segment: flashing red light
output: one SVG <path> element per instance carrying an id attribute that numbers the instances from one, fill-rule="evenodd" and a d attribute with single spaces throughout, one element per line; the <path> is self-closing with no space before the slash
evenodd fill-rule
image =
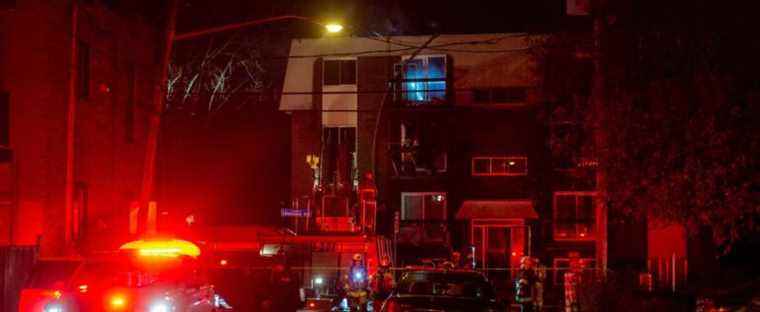
<path id="1" fill-rule="evenodd" d="M 126 299 L 123 295 L 119 294 L 115 294 L 110 298 L 109 303 L 112 308 L 116 309 L 120 309 L 125 307 L 127 303 Z"/>
<path id="2" fill-rule="evenodd" d="M 516 257 L 518 255 L 516 251 L 514 251 L 510 254 L 514 257 Z"/>
<path id="3" fill-rule="evenodd" d="M 54 290 L 51 295 L 52 295 L 52 297 L 56 299 L 60 299 L 62 296 L 62 292 L 59 290 Z"/>
<path id="4" fill-rule="evenodd" d="M 219 263 L 222 266 L 226 266 L 228 263 L 229 262 L 225 259 L 221 259 Z"/>
<path id="5" fill-rule="evenodd" d="M 586 237 L 586 233 L 582 232 L 580 233 L 580 237 Z"/>
<path id="6" fill-rule="evenodd" d="M 80 285 L 79 284 L 78 288 L 81 293 L 86 293 L 88 290 L 88 285 L 84 284 Z"/>
<path id="7" fill-rule="evenodd" d="M 311 308 L 315 308 L 316 306 L 317 305 L 313 302 L 309 302 L 308 306 Z"/>
<path id="8" fill-rule="evenodd" d="M 127 243 L 120 247 L 121 250 L 136 250 L 140 256 L 164 257 L 175 258 L 181 256 L 189 256 L 194 258 L 200 256 L 200 250 L 197 245 L 187 241 L 181 240 L 173 239 L 171 240 L 140 240 Z"/>

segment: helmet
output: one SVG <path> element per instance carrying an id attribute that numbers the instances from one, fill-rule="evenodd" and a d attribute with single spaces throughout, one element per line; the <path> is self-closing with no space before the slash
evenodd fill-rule
<path id="1" fill-rule="evenodd" d="M 390 264 L 390 260 L 388 256 L 383 256 L 380 263 L 381 266 L 389 266 Z"/>
<path id="2" fill-rule="evenodd" d="M 362 259 L 362 255 L 358 253 L 357 253 L 355 254 L 354 254 L 352 258 L 354 262 L 355 261 L 361 261 Z"/>

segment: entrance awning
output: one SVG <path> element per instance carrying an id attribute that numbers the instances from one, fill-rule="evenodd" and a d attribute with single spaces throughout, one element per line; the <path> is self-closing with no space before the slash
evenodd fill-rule
<path id="1" fill-rule="evenodd" d="M 538 216 L 534 209 L 532 200 L 464 200 L 457 214 L 456 218 L 465 220 L 478 219 L 536 219 Z"/>

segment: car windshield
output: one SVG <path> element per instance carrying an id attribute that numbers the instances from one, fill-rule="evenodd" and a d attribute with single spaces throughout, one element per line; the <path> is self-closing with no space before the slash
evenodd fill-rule
<path id="1" fill-rule="evenodd" d="M 192 281 L 196 273 L 195 267 L 187 264 L 180 260 L 170 262 L 145 264 L 129 258 L 119 258 L 90 261 L 84 262 L 74 274 L 71 281 L 73 287 L 84 284 L 93 285 L 130 287 L 142 287 L 158 283 L 178 283 L 184 281 Z"/>
<path id="2" fill-rule="evenodd" d="M 490 284 L 483 278 L 475 274 L 435 272 L 412 272 L 406 274 L 399 283 L 397 290 L 400 295 L 418 295 L 441 296 L 471 298 L 489 300 L 494 298 L 494 293 Z"/>

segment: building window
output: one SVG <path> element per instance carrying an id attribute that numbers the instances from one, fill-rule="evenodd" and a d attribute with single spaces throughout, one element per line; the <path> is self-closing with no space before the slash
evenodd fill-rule
<path id="1" fill-rule="evenodd" d="M 554 274 L 554 281 L 555 285 L 559 285 L 564 284 L 564 273 L 568 272 L 570 268 L 570 258 L 554 258 L 553 262 Z M 581 265 L 584 269 L 594 268 L 596 265 L 595 259 L 591 258 L 579 258 Z"/>
<path id="2" fill-rule="evenodd" d="M 10 97 L 9 93 L 4 92 L 0 92 L 0 147 L 8 147 L 10 144 Z"/>
<path id="3" fill-rule="evenodd" d="M 527 157 L 473 157 L 472 160 L 472 171 L 471 169 L 472 176 L 523 176 L 527 175 Z"/>
<path id="4" fill-rule="evenodd" d="M 477 88 L 473 90 L 473 101 L 478 104 L 505 104 L 522 103 L 526 102 L 527 96 L 527 87 L 497 87 L 495 88 Z"/>
<path id="5" fill-rule="evenodd" d="M 405 60 L 405 64 L 400 64 L 396 66 L 396 73 L 401 72 L 402 78 L 400 85 L 401 98 L 405 101 L 414 103 L 441 102 L 445 100 L 446 96 L 446 71 L 447 65 L 446 60 L 446 56 L 440 55 L 426 55 L 422 56 L 418 56 L 411 60 Z M 403 69 L 400 67 L 404 65 Z"/>
<path id="6" fill-rule="evenodd" d="M 352 85 L 356 84 L 357 69 L 356 64 L 356 60 L 350 59 L 340 59 L 336 60 L 323 60 L 323 85 L 327 86 L 330 85 Z"/>
<path id="7" fill-rule="evenodd" d="M 556 240 L 584 240 L 593 239 L 595 226 L 595 193 L 591 192 L 556 192 L 553 199 L 554 229 L 554 235 Z"/>
<path id="8" fill-rule="evenodd" d="M 358 183 L 358 179 L 356 157 L 356 127 L 323 127 L 322 150 L 322 158 L 321 165 L 322 183 L 328 185 L 334 185 L 336 188 L 348 190 L 353 189 Z"/>
<path id="9" fill-rule="evenodd" d="M 87 98 L 90 94 L 90 51 L 90 46 L 86 43 L 80 41 L 78 44 L 78 72 L 77 70 L 78 78 L 78 82 L 79 98 Z"/>
<path id="10" fill-rule="evenodd" d="M 447 200 L 446 193 L 440 192 L 430 192 L 428 193 L 402 193 L 401 218 L 403 220 L 446 220 L 447 208 Z"/>

